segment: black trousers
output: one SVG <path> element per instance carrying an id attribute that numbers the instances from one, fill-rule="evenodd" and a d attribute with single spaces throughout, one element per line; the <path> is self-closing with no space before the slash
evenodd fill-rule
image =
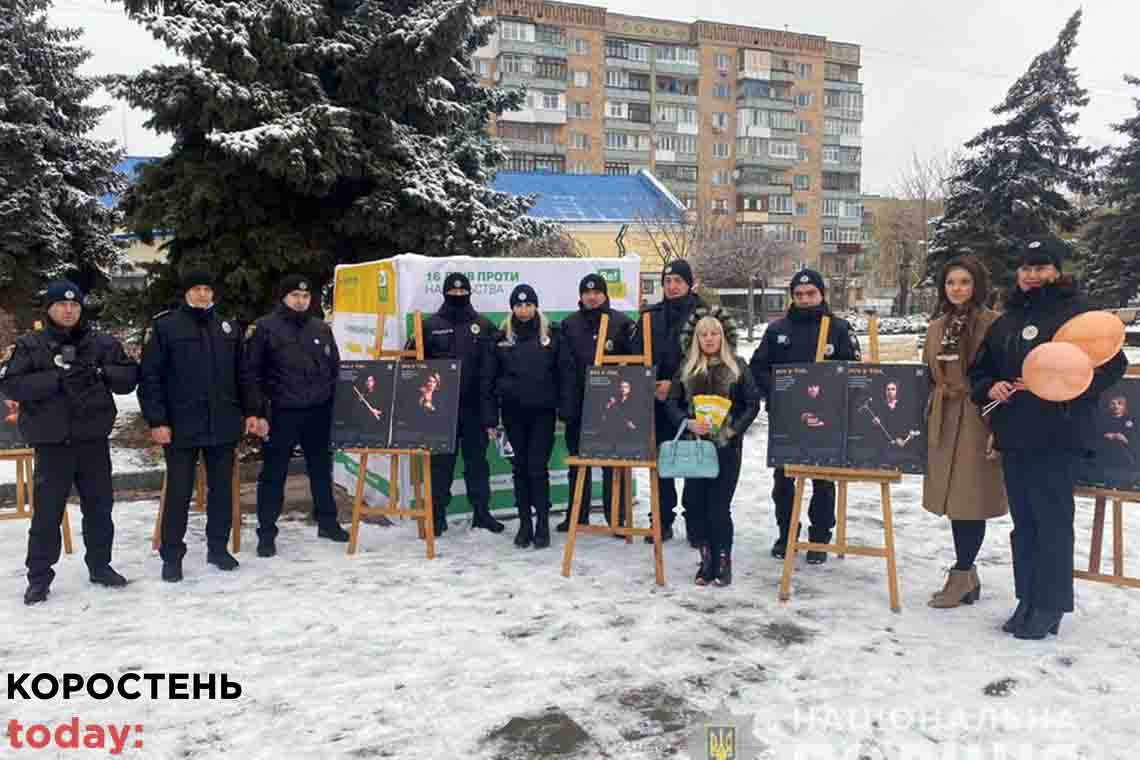
<path id="1" fill-rule="evenodd" d="M 274 409 L 270 418 L 270 434 L 263 447 L 263 468 L 259 476 L 257 490 L 258 532 L 259 538 L 274 539 L 278 532 L 276 524 L 282 508 L 289 461 L 294 447 L 299 443 L 303 450 L 314 508 L 313 516 L 318 525 L 336 521 L 337 515 L 332 488 L 332 454 L 330 450 L 331 403 L 302 409 Z"/>
<path id="2" fill-rule="evenodd" d="M 611 523 L 611 510 L 614 482 L 614 469 L 605 466 L 602 471 L 603 509 L 606 522 Z M 581 419 L 566 422 L 566 443 L 570 455 L 577 456 L 580 450 L 581 426 Z M 579 522 L 586 525 L 589 521 L 592 489 L 592 468 L 585 468 L 585 476 L 583 503 Z M 619 520 L 622 525 L 626 522 L 629 508 L 624 488 L 620 490 L 619 497 Z M 571 471 L 569 483 L 571 498 L 576 487 L 577 467 Z"/>
<path id="3" fill-rule="evenodd" d="M 553 450 L 556 413 L 552 410 L 527 410 L 504 407 L 502 411 L 502 420 L 514 455 L 511 461 L 516 504 L 521 516 L 528 517 L 532 514 L 548 513 L 551 505 L 550 493 L 549 461 Z"/>
<path id="4" fill-rule="evenodd" d="M 167 476 L 161 531 L 160 555 L 164 561 L 180 560 L 185 556 L 187 548 L 184 540 L 187 527 L 190 500 L 196 478 L 196 465 L 200 451 L 205 464 L 208 490 L 206 534 L 208 549 L 225 549 L 232 525 L 232 483 L 235 443 L 215 446 L 177 448 L 169 445 L 164 448 Z"/>
<path id="5" fill-rule="evenodd" d="M 109 443 L 107 439 L 66 444 L 42 445 L 35 447 L 34 508 L 29 535 L 26 565 L 29 582 L 51 583 L 55 575 L 52 567 L 60 558 L 62 541 L 61 526 L 68 496 L 74 483 L 79 495 L 82 517 L 82 531 L 86 550 L 85 561 L 90 571 L 110 564 L 114 529 L 112 518 L 113 496 Z"/>
<path id="6" fill-rule="evenodd" d="M 707 543 L 714 553 L 722 551 L 731 553 L 733 542 L 734 528 L 731 515 L 731 503 L 738 483 L 742 462 L 742 448 L 735 446 L 718 449 L 719 474 L 716 478 L 687 480 L 685 484 L 687 525 L 690 537 L 696 539 L 697 543 Z"/>
<path id="7" fill-rule="evenodd" d="M 813 488 L 808 510 L 808 516 L 810 521 L 809 536 L 813 541 L 825 542 L 830 540 L 830 533 L 835 525 L 835 484 L 831 481 L 812 479 Z M 788 535 L 794 498 L 795 479 L 787 477 L 782 467 L 776 467 L 773 472 L 774 484 L 772 493 L 780 535 L 784 536 Z"/>
<path id="8" fill-rule="evenodd" d="M 462 454 L 464 465 L 464 481 L 468 499 L 475 513 L 489 510 L 491 492 L 490 487 L 490 470 L 487 458 L 488 436 L 480 421 L 478 410 L 460 409 L 458 425 L 456 450 Z M 451 499 L 451 489 L 454 479 L 457 454 L 447 455 L 431 454 L 431 467 L 433 509 L 436 516 L 444 516 Z"/>
<path id="9" fill-rule="evenodd" d="M 1001 453 L 1004 476 L 1014 528 L 1010 535 L 1017 598 L 1038 609 L 1069 612 L 1073 610 L 1074 484 L 1079 455 L 1070 450 L 1006 450 Z"/>
<path id="10" fill-rule="evenodd" d="M 660 509 L 663 526 L 671 526 L 675 520 L 678 501 L 676 484 L 674 479 L 658 477 L 658 482 Z M 658 450 L 663 442 L 673 439 L 677 431 L 677 427 L 671 423 L 665 411 L 663 403 L 655 401 L 655 437 Z M 690 517 L 690 499 L 688 495 L 688 487 L 687 482 L 682 488 L 681 502 L 685 509 L 686 531 L 688 535 L 693 529 Z"/>

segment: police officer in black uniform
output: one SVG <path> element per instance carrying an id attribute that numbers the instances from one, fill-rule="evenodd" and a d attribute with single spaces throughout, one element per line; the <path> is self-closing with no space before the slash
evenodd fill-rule
<path id="1" fill-rule="evenodd" d="M 805 268 L 794 275 L 789 285 L 792 302 L 786 316 L 769 325 L 750 362 L 750 368 L 767 406 L 771 396 L 771 367 L 782 364 L 814 362 L 822 318 L 827 315 L 830 319 L 825 355 L 826 360 L 858 361 L 860 357 L 859 345 L 853 328 L 847 321 L 833 315 L 825 299 L 826 290 L 822 274 Z M 832 481 L 813 479 L 812 497 L 809 506 L 810 540 L 819 543 L 829 543 L 835 522 L 835 487 Z M 794 480 L 785 476 L 783 467 L 776 467 L 774 471 L 773 497 L 779 534 L 771 550 L 772 557 L 783 558 L 788 538 L 794 492 Z M 820 564 L 826 561 L 827 553 L 809 551 L 806 558 L 809 563 Z M 796 526 L 798 537 L 801 526 Z"/>
<path id="2" fill-rule="evenodd" d="M 473 510 L 472 526 L 500 534 L 505 527 L 490 514 L 490 469 L 486 458 L 490 432 L 496 428 L 497 420 L 493 405 L 487 403 L 492 367 L 490 352 L 496 329 L 492 322 L 474 310 L 470 300 L 471 286 L 468 277 L 461 273 L 451 273 L 443 280 L 444 302 L 438 311 L 424 322 L 425 359 L 460 359 L 461 379 L 457 450 L 463 452 L 465 492 Z M 447 530 L 446 509 L 450 502 L 456 457 L 454 453 L 450 455 L 432 454 L 431 461 L 432 494 L 436 536 Z M 409 348 L 414 347 L 414 340 L 409 343 Z"/>
<path id="3" fill-rule="evenodd" d="M 243 341 L 237 324 L 218 315 L 214 306 L 214 281 L 207 271 L 190 271 L 183 278 L 184 301 L 178 308 L 157 314 L 142 356 L 138 395 L 142 414 L 150 428 L 153 441 L 164 447 L 167 475 L 161 530 L 162 579 L 169 582 L 181 581 L 189 505 L 199 453 L 205 461 L 208 486 L 207 523 L 207 562 L 225 571 L 235 570 L 240 563 L 226 550 L 232 523 L 232 481 L 235 447 L 243 432 L 257 431 L 257 417 L 244 415 L 240 381 Z"/>
<path id="4" fill-rule="evenodd" d="M 259 435 L 269 434 L 263 449 L 264 463 L 258 482 L 258 556 L 267 558 L 276 555 L 277 520 L 281 512 L 290 456 L 299 442 L 304 453 L 319 537 L 346 543 L 348 534 L 338 522 L 332 487 L 332 457 L 330 449 L 331 411 L 339 364 L 338 350 L 330 326 L 309 314 L 312 292 L 310 278 L 295 274 L 284 277 L 277 288 L 281 303 L 269 314 L 255 321 L 245 348 L 243 381 L 250 414 L 256 416 Z"/>
<path id="5" fill-rule="evenodd" d="M 19 337 L 10 358 L 0 369 L 0 387 L 9 398 L 20 403 L 19 428 L 23 439 L 35 449 L 34 510 L 29 536 L 26 564 L 29 584 L 23 600 L 29 605 L 46 601 L 61 548 L 60 526 L 73 483 L 79 493 L 90 582 L 109 587 L 124 587 L 128 581 L 110 566 L 114 528 L 112 520 L 113 496 L 109 440 L 117 409 L 111 393 L 126 394 L 136 389 L 138 365 L 126 355 L 119 340 L 89 328 L 82 319 L 83 294 L 72 281 L 53 281 L 46 289 L 47 325 L 43 330 Z"/>
<path id="6" fill-rule="evenodd" d="M 579 284 L 580 301 L 578 311 L 561 322 L 562 350 L 568 356 L 562 364 L 568 373 L 563 382 L 573 390 L 570 394 L 571 406 L 565 410 L 567 448 L 572 457 L 579 454 L 585 382 L 588 368 L 593 365 L 602 315 L 609 315 L 607 332 L 604 339 L 606 354 L 627 355 L 635 353 L 636 323 L 622 312 L 611 308 L 606 280 L 595 273 L 583 277 Z M 602 473 L 603 481 L 603 511 L 608 524 L 611 519 L 613 468 L 604 468 Z M 591 468 L 586 468 L 583 508 L 579 518 L 580 524 L 588 524 L 590 511 L 589 506 L 592 489 Z M 624 492 L 619 494 L 621 522 L 625 524 L 628 509 Z M 569 510 L 564 520 L 555 527 L 558 532 L 566 532 L 569 528 L 570 514 Z M 576 481 L 571 479 L 571 489 Z"/>
<path id="7" fill-rule="evenodd" d="M 651 317 L 652 345 L 653 361 L 657 368 L 655 411 L 655 435 L 658 448 L 665 441 L 673 439 L 677 429 L 668 415 L 666 401 L 672 380 L 680 369 L 684 358 L 681 345 L 680 335 L 694 310 L 705 303 L 692 291 L 695 281 L 691 267 L 686 260 L 678 259 L 667 264 L 662 275 L 663 300 L 646 308 Z M 672 540 L 678 498 L 674 479 L 658 478 L 659 490 L 662 541 Z M 695 535 L 689 535 L 690 544 L 694 545 Z M 635 352 L 642 351 L 640 340 Z M 647 537 L 646 541 L 652 544 L 652 537 Z"/>

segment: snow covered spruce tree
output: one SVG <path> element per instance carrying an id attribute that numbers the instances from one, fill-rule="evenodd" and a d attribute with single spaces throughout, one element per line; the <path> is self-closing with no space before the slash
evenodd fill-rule
<path id="1" fill-rule="evenodd" d="M 185 64 L 154 67 L 136 76 L 119 78 L 114 91 L 136 106 L 153 112 L 148 125 L 175 138 L 171 154 L 145 169 L 124 204 L 133 229 L 164 229 L 176 235 L 171 264 L 203 262 L 224 278 L 225 290 L 243 295 L 228 306 L 248 319 L 273 300 L 271 290 L 280 274 L 296 270 L 326 282 L 335 264 L 372 259 L 409 251 L 432 255 L 490 255 L 501 247 L 546 232 L 545 226 L 524 216 L 531 200 L 492 191 L 486 183 L 504 155 L 485 135 L 488 117 L 519 104 L 521 95 L 481 87 L 471 70 L 471 54 L 488 39 L 494 21 L 477 17 L 478 0 L 251 0 L 220 4 L 205 0 L 125 0 L 126 9 L 156 36 L 188 59 Z"/>
<path id="2" fill-rule="evenodd" d="M 1069 194 L 1091 192 L 1095 168 L 1101 152 L 1085 147 L 1073 132 L 1079 109 L 1088 104 L 1087 91 L 1078 84 L 1076 69 L 1069 64 L 1081 22 L 1081 10 L 1071 16 L 1052 47 L 1037 56 L 1026 71 L 1008 90 L 1005 100 L 991 111 L 1005 120 L 984 130 L 965 144 L 968 154 L 958 162 L 950 180 L 945 212 L 936 225 L 926 261 L 926 276 L 935 278 L 944 262 L 960 253 L 974 253 L 988 266 L 995 284 L 1005 287 L 1012 284 L 1016 241 L 1028 235 L 1074 231 L 1087 214 L 1075 206 Z"/>
<path id="3" fill-rule="evenodd" d="M 46 18 L 51 0 L 8 0 L 0 17 L 0 308 L 15 315 L 26 326 L 32 311 L 29 296 L 38 292 L 48 279 L 63 276 L 74 278 L 88 291 L 106 284 L 107 269 L 118 260 L 118 251 L 111 237 L 116 215 L 100 203 L 100 195 L 123 189 L 123 178 L 113 171 L 121 156 L 113 144 L 85 138 L 107 109 L 85 104 L 99 85 L 99 79 L 78 74 L 78 69 L 91 55 L 77 43 L 81 30 L 50 27 Z"/>
<path id="4" fill-rule="evenodd" d="M 1091 295 L 1106 306 L 1123 306 L 1140 291 L 1140 96 L 1134 99 L 1138 112 L 1122 123 L 1113 125 L 1113 129 L 1127 138 L 1125 146 L 1110 150 L 1110 159 L 1104 170 L 1101 200 L 1105 207 L 1091 222 L 1083 238 L 1088 252 L 1085 263 L 1087 284 Z M 1125 75 L 1124 79 L 1129 85 L 1140 86 L 1140 78 Z"/>

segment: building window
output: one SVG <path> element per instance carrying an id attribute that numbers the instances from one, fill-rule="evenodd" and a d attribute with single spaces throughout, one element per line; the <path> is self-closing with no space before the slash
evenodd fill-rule
<path id="1" fill-rule="evenodd" d="M 710 203 L 710 207 L 713 213 L 719 215 L 725 214 L 729 211 L 727 199 L 713 199 Z"/>
<path id="2" fill-rule="evenodd" d="M 528 57 L 510 54 L 506 54 L 501 57 L 501 68 L 504 73 L 514 74 L 531 75 L 534 73 L 534 59 Z"/>
<path id="3" fill-rule="evenodd" d="M 574 149 L 581 150 L 589 150 L 590 144 L 589 135 L 584 133 L 576 132 L 570 132 L 571 141 L 571 145 Z"/>
<path id="4" fill-rule="evenodd" d="M 813 104 L 814 97 L 814 93 L 797 93 L 795 97 L 797 106 L 803 108 L 809 107 Z"/>
<path id="5" fill-rule="evenodd" d="M 658 149 L 666 151 L 671 151 L 676 153 L 693 154 L 697 154 L 697 137 L 690 135 L 662 135 L 658 137 Z"/>
<path id="6" fill-rule="evenodd" d="M 810 134 L 810 123 L 808 120 L 800 119 L 797 122 L 797 130 L 800 135 L 806 135 Z"/>
<path id="7" fill-rule="evenodd" d="M 589 162 L 581 161 L 575 161 L 570 166 L 569 173 L 574 174 L 588 174 L 592 173 L 592 168 Z"/>
<path id="8" fill-rule="evenodd" d="M 628 134 L 621 132 L 606 131 L 605 136 L 605 145 L 607 149 L 626 149 L 628 141 Z"/>
<path id="9" fill-rule="evenodd" d="M 635 44 L 630 44 L 628 47 L 628 56 L 629 60 L 641 62 L 648 62 L 649 58 L 649 48 L 647 45 Z"/>
<path id="10" fill-rule="evenodd" d="M 627 104 L 623 102 L 612 101 L 608 101 L 606 114 L 608 118 L 621 119 L 627 119 Z"/>
<path id="11" fill-rule="evenodd" d="M 567 80 L 567 67 L 565 61 L 554 59 L 540 58 L 536 60 L 535 69 L 535 77 L 563 82 Z"/>
<path id="12" fill-rule="evenodd" d="M 535 27 L 530 24 L 513 21 L 501 21 L 499 25 L 501 39 L 528 42 L 535 42 Z"/>
<path id="13" fill-rule="evenodd" d="M 557 93 L 542 92 L 541 108 L 545 110 L 561 110 L 561 96 Z"/>
<path id="14" fill-rule="evenodd" d="M 491 64 L 490 60 L 484 59 L 475 59 L 475 70 L 478 76 L 485 78 L 491 77 Z"/>
<path id="15" fill-rule="evenodd" d="M 793 233 L 795 242 L 801 245 L 805 245 L 808 241 L 808 234 L 806 230 L 796 229 Z"/>
<path id="16" fill-rule="evenodd" d="M 716 54 L 714 58 L 717 70 L 721 72 L 726 72 L 729 70 L 731 63 L 731 57 L 727 54 Z"/>
<path id="17" fill-rule="evenodd" d="M 585 119 L 591 118 L 591 103 L 579 101 L 569 103 L 568 115 L 570 118 Z"/>
<path id="18" fill-rule="evenodd" d="M 675 63 L 679 63 L 691 65 L 699 65 L 698 52 L 695 48 L 684 47 L 680 46 L 659 45 L 657 48 L 657 60 Z"/>
<path id="19" fill-rule="evenodd" d="M 629 89 L 646 92 L 649 92 L 650 86 L 650 78 L 648 74 L 632 72 L 628 74 L 627 87 Z"/>
<path id="20" fill-rule="evenodd" d="M 805 162 L 809 160 L 809 151 L 802 146 L 798 148 L 798 160 L 801 162 Z"/>
<path id="21" fill-rule="evenodd" d="M 809 63 L 799 63 L 797 69 L 797 74 L 799 78 L 811 78 L 812 74 L 812 65 Z"/>
<path id="22" fill-rule="evenodd" d="M 712 185 L 726 185 L 731 183 L 731 172 L 727 170 L 718 170 L 713 173 L 712 178 Z"/>
<path id="23" fill-rule="evenodd" d="M 606 74 L 606 86 L 614 88 L 624 88 L 628 82 L 627 77 L 623 71 L 614 69 L 607 69 Z"/>
<path id="24" fill-rule="evenodd" d="M 715 112 L 712 116 L 712 124 L 715 129 L 723 130 L 728 128 L 729 113 L 725 112 Z"/>
<path id="25" fill-rule="evenodd" d="M 730 147 L 729 143 L 718 142 L 713 144 L 713 157 L 724 159 L 730 157 Z"/>
<path id="26" fill-rule="evenodd" d="M 590 81 L 590 73 L 587 71 L 575 71 L 573 75 L 574 86 L 577 87 L 584 88 L 589 87 Z"/>
<path id="27" fill-rule="evenodd" d="M 824 134 L 832 136 L 860 136 L 860 123 L 857 121 L 849 121 L 837 119 L 825 119 L 824 126 Z"/>
<path id="28" fill-rule="evenodd" d="M 770 195 L 768 201 L 768 209 L 770 213 L 789 214 L 793 213 L 793 205 L 791 196 L 785 195 Z"/>
<path id="29" fill-rule="evenodd" d="M 798 144 L 790 141 L 772 140 L 769 143 L 769 156 L 776 158 L 796 159 L 798 155 Z"/>
<path id="30" fill-rule="evenodd" d="M 824 146 L 822 150 L 822 159 L 823 163 L 839 163 L 840 148 L 832 146 Z"/>
<path id="31" fill-rule="evenodd" d="M 535 172 L 542 171 L 552 173 L 565 173 L 565 157 L 558 156 L 536 155 L 515 153 L 511 152 L 507 158 L 507 171 L 522 172 Z"/>
<path id="32" fill-rule="evenodd" d="M 566 40 L 562 28 L 551 26 L 536 26 L 534 31 L 535 35 L 535 41 L 540 43 L 562 47 L 566 46 Z"/>
<path id="33" fill-rule="evenodd" d="M 808 175 L 794 175 L 794 190 L 808 190 L 810 186 Z"/>
<path id="34" fill-rule="evenodd" d="M 590 43 L 588 40 L 581 38 L 574 38 L 572 42 L 573 47 L 572 48 L 573 53 L 577 55 L 590 55 Z"/>
<path id="35" fill-rule="evenodd" d="M 627 163 L 607 162 L 605 165 L 605 174 L 613 176 L 625 176 L 630 174 L 630 165 Z"/>
<path id="36" fill-rule="evenodd" d="M 725 84 L 718 84 L 714 86 L 714 97 L 726 99 L 730 97 L 730 93 L 729 86 Z"/>
<path id="37" fill-rule="evenodd" d="M 629 103 L 627 107 L 628 121 L 647 124 L 650 124 L 650 106 L 646 103 Z"/>
<path id="38" fill-rule="evenodd" d="M 795 215 L 800 217 L 807 216 L 809 212 L 808 202 L 796 202 L 795 207 Z"/>
<path id="39" fill-rule="evenodd" d="M 686 165 L 663 164 L 657 167 L 657 176 L 667 181 L 690 182 L 694 183 L 698 181 L 698 166 Z"/>

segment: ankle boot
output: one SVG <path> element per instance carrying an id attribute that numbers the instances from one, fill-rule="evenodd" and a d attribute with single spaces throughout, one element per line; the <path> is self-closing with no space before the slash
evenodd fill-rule
<path id="1" fill-rule="evenodd" d="M 1029 612 L 1029 603 L 1023 600 L 1019 600 L 1016 608 L 1009 619 L 1002 625 L 1002 630 L 1007 633 L 1014 634 L 1024 621 Z"/>
<path id="2" fill-rule="evenodd" d="M 716 586 L 723 587 L 730 585 L 732 581 L 731 556 L 730 551 L 722 550 L 718 552 L 716 564 L 716 573 L 714 582 Z"/>
<path id="3" fill-rule="evenodd" d="M 533 544 L 536 549 L 548 548 L 550 544 L 549 525 L 549 508 L 542 508 L 537 511 L 537 518 L 534 533 Z"/>
<path id="4" fill-rule="evenodd" d="M 503 524 L 491 515 L 489 507 L 485 506 L 475 508 L 472 523 L 472 528 L 482 528 L 488 530 L 493 533 L 501 533 L 506 528 Z"/>
<path id="5" fill-rule="evenodd" d="M 980 598 L 981 587 L 974 569 L 966 570 L 960 570 L 951 568 L 948 573 L 949 577 L 944 591 L 930 600 L 927 604 L 934 608 L 953 608 L 963 604 L 972 604 Z"/>
<path id="6" fill-rule="evenodd" d="M 1046 638 L 1047 634 L 1057 635 L 1059 631 L 1059 625 L 1065 612 L 1057 610 L 1048 610 L 1032 608 L 1022 623 L 1014 632 L 1015 638 L 1021 639 L 1038 640 Z"/>
<path id="7" fill-rule="evenodd" d="M 696 585 L 701 586 L 706 586 L 713 582 L 716 576 L 716 571 L 715 554 L 712 548 L 707 544 L 703 544 L 699 546 L 700 560 L 695 580 Z"/>
<path id="8" fill-rule="evenodd" d="M 534 537 L 534 529 L 529 507 L 525 509 L 519 508 L 519 528 L 514 540 L 515 547 L 524 548 L 529 547 Z"/>
<path id="9" fill-rule="evenodd" d="M 788 530 L 785 526 L 780 526 L 779 534 L 771 550 L 771 557 L 778 559 L 784 559 L 786 555 L 786 549 L 788 541 Z M 798 540 L 801 531 L 800 526 L 797 526 L 796 539 Z"/>

